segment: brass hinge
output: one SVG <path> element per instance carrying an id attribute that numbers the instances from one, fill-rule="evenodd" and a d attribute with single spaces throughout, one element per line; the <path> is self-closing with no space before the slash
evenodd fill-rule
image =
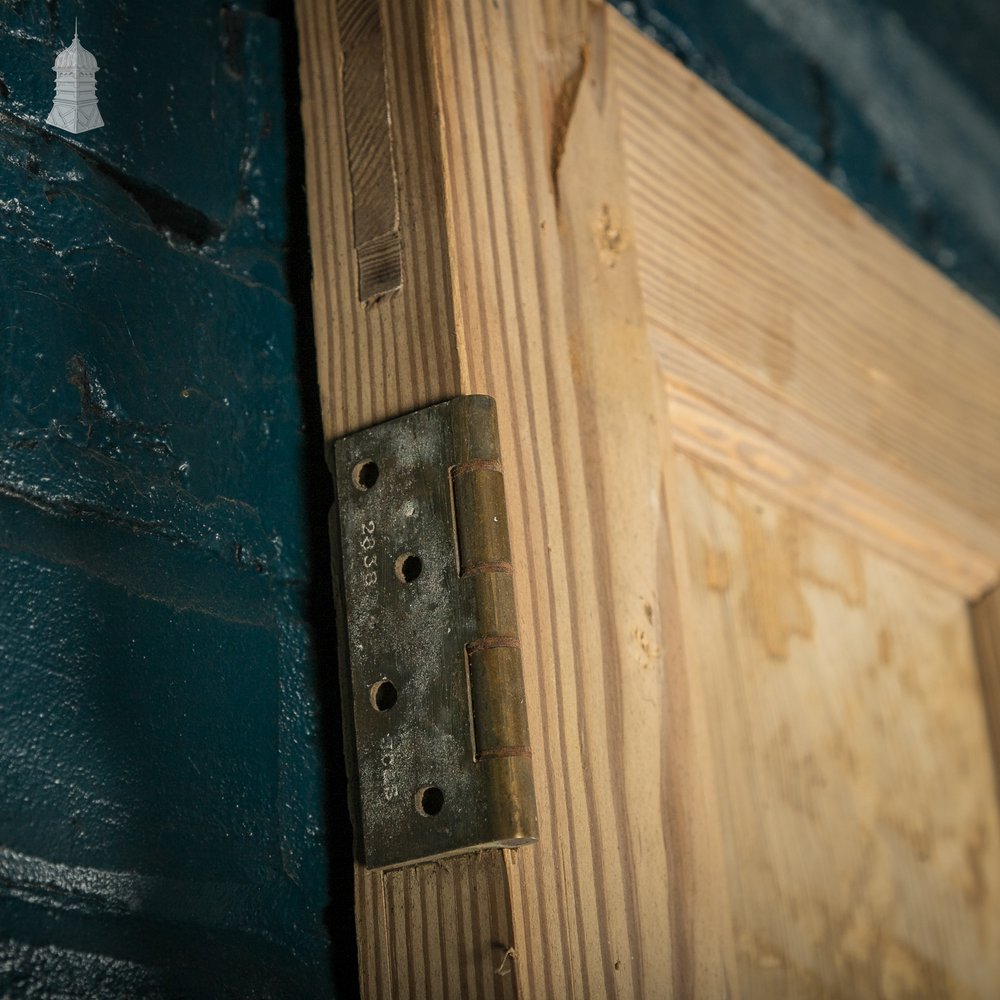
<path id="1" fill-rule="evenodd" d="M 366 429 L 336 441 L 334 452 L 342 583 L 340 627 L 350 689 L 345 692 L 345 720 L 353 734 L 353 773 L 360 810 L 363 862 L 373 869 L 489 846 L 517 846 L 537 840 L 537 823 L 503 481 L 494 399 L 466 395 Z"/>

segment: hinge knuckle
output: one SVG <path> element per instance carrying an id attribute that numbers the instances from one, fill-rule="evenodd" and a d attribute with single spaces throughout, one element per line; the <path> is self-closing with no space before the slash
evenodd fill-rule
<path id="1" fill-rule="evenodd" d="M 470 595 L 477 627 L 476 638 L 485 638 L 517 636 L 518 631 L 513 578 L 511 573 L 478 573 L 463 579 L 463 584 Z"/>
<path id="2" fill-rule="evenodd" d="M 523 694 L 518 698 L 515 692 L 521 687 L 521 654 L 518 646 L 488 646 L 469 651 L 468 657 L 477 757 L 518 756 L 531 756 Z"/>
<path id="3" fill-rule="evenodd" d="M 498 469 L 466 466 L 457 466 L 452 469 L 452 480 L 460 572 L 463 577 L 483 572 L 512 572 L 503 475 Z"/>

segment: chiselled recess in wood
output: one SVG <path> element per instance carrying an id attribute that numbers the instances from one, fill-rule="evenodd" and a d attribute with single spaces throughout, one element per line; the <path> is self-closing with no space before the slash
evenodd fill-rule
<path id="1" fill-rule="evenodd" d="M 363 301 L 398 288 L 401 282 L 401 261 L 398 195 L 385 75 L 385 41 L 378 4 L 365 0 L 336 0 L 336 12 L 341 38 L 344 120 L 350 171 L 354 244 L 358 274 L 358 298 Z"/>

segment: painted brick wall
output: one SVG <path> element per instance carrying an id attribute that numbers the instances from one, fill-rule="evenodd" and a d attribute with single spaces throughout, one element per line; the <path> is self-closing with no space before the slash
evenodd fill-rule
<path id="1" fill-rule="evenodd" d="M 25 0 L 0 6 L 0 997 L 318 997 L 332 995 L 334 975 L 352 985 L 353 918 L 343 795 L 326 821 L 325 744 L 336 792 L 340 735 L 322 741 L 324 720 L 335 717 L 333 649 L 324 517 L 330 493 L 322 458 L 308 311 L 308 261 L 288 248 L 305 245 L 295 117 L 295 40 L 282 4 L 269 16 L 262 3 Z M 53 99 L 53 57 L 71 38 L 78 15 L 82 41 L 99 59 L 98 94 L 106 128 L 74 137 L 42 125 Z"/>

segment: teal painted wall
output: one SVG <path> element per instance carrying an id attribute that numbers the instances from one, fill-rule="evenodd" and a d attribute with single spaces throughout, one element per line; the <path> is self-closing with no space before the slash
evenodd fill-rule
<path id="1" fill-rule="evenodd" d="M 257 3 L 9 0 L 0 7 L 0 995 L 6 997 L 321 997 L 355 992 L 350 856 L 339 749 L 324 513 L 329 497 L 314 389 L 295 80 L 295 41 L 288 6 Z M 78 15 L 82 41 L 99 59 L 98 94 L 106 128 L 74 137 L 42 125 L 53 98 L 53 56 L 69 41 Z"/>

